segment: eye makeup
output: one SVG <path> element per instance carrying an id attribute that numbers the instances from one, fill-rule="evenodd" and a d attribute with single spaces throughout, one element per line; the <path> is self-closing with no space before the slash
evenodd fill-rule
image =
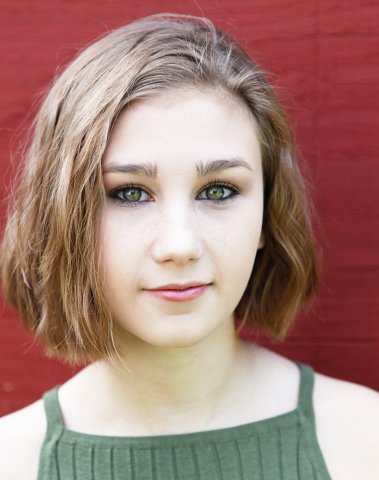
<path id="1" fill-rule="evenodd" d="M 118 205 L 125 207 L 135 207 L 147 204 L 152 201 L 152 196 L 145 187 L 136 183 L 129 182 L 110 190 L 107 194 L 107 197 Z M 201 191 L 197 194 L 196 199 L 202 201 L 208 201 L 218 205 L 229 201 L 241 193 L 240 189 L 234 184 L 221 180 L 216 179 L 204 186 Z M 205 192 L 205 197 L 201 197 L 199 196 Z M 213 195 L 220 198 L 209 198 Z M 127 196 L 131 194 L 132 194 L 128 200 Z M 145 197 L 145 199 L 140 199 Z"/>

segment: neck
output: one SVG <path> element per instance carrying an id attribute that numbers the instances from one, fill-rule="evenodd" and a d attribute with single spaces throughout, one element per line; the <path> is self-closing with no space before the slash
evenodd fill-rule
<path id="1" fill-rule="evenodd" d="M 237 338 L 232 325 L 227 325 L 199 343 L 188 347 L 162 348 L 149 345 L 139 341 L 129 341 L 125 347 L 127 353 L 122 357 L 122 361 L 116 365 L 107 360 L 95 364 L 97 381 L 101 380 L 103 400 L 104 404 L 112 405 L 112 418 L 127 418 L 127 422 L 134 422 L 139 434 L 192 431 L 207 428 L 223 410 L 225 403 L 231 402 L 236 384 L 241 376 L 241 358 L 246 355 L 244 343 Z"/>

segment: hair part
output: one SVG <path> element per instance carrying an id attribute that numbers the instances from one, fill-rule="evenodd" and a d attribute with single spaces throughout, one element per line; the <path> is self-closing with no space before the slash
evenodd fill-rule
<path id="1" fill-rule="evenodd" d="M 74 364 L 104 358 L 117 358 L 117 349 L 111 313 L 104 296 L 98 269 L 96 226 L 105 198 L 101 172 L 101 160 L 117 118 L 131 103 L 154 97 L 167 90 L 193 88 L 210 93 L 222 93 L 242 100 L 253 114 L 258 127 L 265 189 L 263 232 L 266 246 L 258 252 L 250 280 L 235 313 L 241 325 L 261 326 L 272 338 L 282 339 L 290 328 L 297 313 L 314 295 L 318 281 L 318 267 L 308 205 L 303 181 L 295 160 L 292 134 L 285 116 L 272 89 L 262 71 L 237 42 L 220 30 L 207 18 L 165 13 L 142 18 L 113 31 L 83 50 L 56 79 L 45 98 L 35 119 L 32 137 L 9 211 L 0 250 L 1 277 L 5 300 L 19 311 L 27 329 L 34 332 L 45 345 L 48 353 Z"/>

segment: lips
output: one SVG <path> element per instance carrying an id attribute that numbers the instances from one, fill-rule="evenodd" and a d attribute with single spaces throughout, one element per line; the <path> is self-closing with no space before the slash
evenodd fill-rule
<path id="1" fill-rule="evenodd" d="M 209 284 L 205 282 L 189 282 L 184 284 L 174 283 L 163 285 L 155 288 L 149 289 L 148 290 L 156 291 L 157 290 L 184 290 L 189 288 L 207 285 Z"/>
<path id="2" fill-rule="evenodd" d="M 157 288 L 146 290 L 156 297 L 169 301 L 174 302 L 184 302 L 196 299 L 201 295 L 209 288 L 210 284 L 206 284 L 197 282 L 192 282 L 184 284 L 168 284 Z"/>

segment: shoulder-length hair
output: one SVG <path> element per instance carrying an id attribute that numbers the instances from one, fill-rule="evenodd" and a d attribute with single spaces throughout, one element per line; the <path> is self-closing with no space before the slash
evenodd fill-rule
<path id="1" fill-rule="evenodd" d="M 97 266 L 96 223 L 105 198 L 101 172 L 101 161 L 113 127 L 120 113 L 132 102 L 153 97 L 168 89 L 193 87 L 210 91 L 221 91 L 243 100 L 255 117 L 259 132 L 264 180 L 264 209 L 263 232 L 266 246 L 258 252 L 249 283 L 234 314 L 240 323 L 261 327 L 275 339 L 283 339 L 299 309 L 313 297 L 318 281 L 317 258 L 303 181 L 294 157 L 293 137 L 285 116 L 272 89 L 262 71 L 237 42 L 206 18 L 164 13 L 142 18 L 113 31 L 83 50 L 55 80 L 44 99 L 33 124 L 33 132 L 10 207 L 0 250 L 1 276 L 5 300 L 19 311 L 27 329 L 34 332 L 47 348 L 47 353 L 73 363 L 117 356 L 117 346 L 114 338 L 111 313 L 105 299 Z"/>

